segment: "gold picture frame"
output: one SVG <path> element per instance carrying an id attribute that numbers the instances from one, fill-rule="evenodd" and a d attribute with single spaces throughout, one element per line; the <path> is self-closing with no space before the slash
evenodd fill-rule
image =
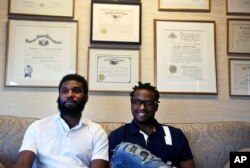
<path id="1" fill-rule="evenodd" d="M 165 93 L 194 94 L 217 94 L 216 65 L 215 40 L 215 21 L 196 21 L 174 20 L 154 20 L 155 44 L 155 82 L 160 92 Z"/>
<path id="2" fill-rule="evenodd" d="M 229 90 L 230 96 L 250 96 L 250 59 L 238 59 L 232 58 L 230 59 L 229 60 Z"/>
<path id="3" fill-rule="evenodd" d="M 158 9 L 161 10 L 178 11 L 198 11 L 209 12 L 210 10 L 210 0 L 195 0 L 197 1 L 189 0 L 158 0 Z"/>
<path id="4" fill-rule="evenodd" d="M 74 6 L 75 0 L 35 0 L 37 1 L 31 0 L 9 0 L 9 14 L 26 15 L 43 16 L 66 17 L 73 18 L 74 16 Z"/>
<path id="5" fill-rule="evenodd" d="M 141 3 L 132 3 L 110 2 L 92 2 L 91 9 L 91 32 L 90 43 L 108 43 L 129 44 L 133 44 L 137 45 L 141 44 Z"/>
<path id="6" fill-rule="evenodd" d="M 60 80 L 65 74 L 72 73 L 76 73 L 77 69 L 76 65 L 77 59 L 77 41 L 78 21 L 52 21 L 9 19 L 8 24 L 8 37 L 7 56 L 6 65 L 5 86 L 22 87 L 57 87 Z"/>
<path id="7" fill-rule="evenodd" d="M 249 55 L 250 53 L 250 44 L 249 46 L 250 39 L 250 35 L 249 37 L 250 31 L 250 19 L 228 19 L 227 22 L 227 53 L 230 54 L 242 54 Z"/>
<path id="8" fill-rule="evenodd" d="M 88 73 L 89 91 L 98 91 L 121 92 L 129 92 L 133 86 L 137 84 L 140 79 L 140 50 L 136 49 L 128 49 L 106 48 L 89 48 L 89 67 Z"/>
<path id="9" fill-rule="evenodd" d="M 250 0 L 226 0 L 226 13 L 229 15 L 250 15 Z"/>

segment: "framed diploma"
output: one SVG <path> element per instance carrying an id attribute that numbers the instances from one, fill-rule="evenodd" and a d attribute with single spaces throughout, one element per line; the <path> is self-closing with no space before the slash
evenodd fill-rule
<path id="1" fill-rule="evenodd" d="M 226 0 L 227 15 L 228 14 L 236 14 L 243 15 L 247 14 L 245 15 L 250 15 L 250 0 Z"/>
<path id="2" fill-rule="evenodd" d="M 185 21 L 163 20 L 154 20 L 155 32 L 155 61 L 156 85 L 160 92 L 165 93 L 195 94 L 217 94 L 216 70 L 215 47 L 215 22 L 211 21 Z"/>
<path id="3" fill-rule="evenodd" d="M 77 38 L 78 22 L 76 21 L 64 22 L 60 21 L 49 21 L 27 20 L 18 20 L 10 19 L 8 22 L 8 35 L 7 58 L 6 67 L 5 86 L 36 87 L 57 87 L 61 79 L 65 74 L 72 73 L 76 73 L 77 45 Z"/>
<path id="4" fill-rule="evenodd" d="M 28 0 L 10 0 L 9 3 L 9 14 L 10 14 L 32 15 L 51 16 L 71 17 L 74 17 L 74 0 Z"/>
<path id="5" fill-rule="evenodd" d="M 134 85 L 140 80 L 140 51 L 133 49 L 121 49 L 93 48 L 89 48 L 89 70 L 88 75 L 89 87 L 90 91 L 104 91 L 125 92 L 129 92 Z"/>
<path id="6" fill-rule="evenodd" d="M 114 43 L 141 44 L 141 3 L 130 3 L 132 4 L 117 2 L 92 2 L 91 15 L 91 31 L 90 42 L 93 43 L 97 42 L 102 43 Z"/>
<path id="7" fill-rule="evenodd" d="M 228 19 L 227 22 L 228 27 L 227 31 L 228 29 L 227 52 L 230 54 L 250 54 L 250 44 L 249 46 L 250 40 L 250 19 Z"/>
<path id="8" fill-rule="evenodd" d="M 250 59 L 229 59 L 229 82 L 230 88 L 229 92 L 232 97 L 234 95 L 239 96 L 250 96 Z"/>
<path id="9" fill-rule="evenodd" d="M 210 0 L 158 0 L 158 9 L 161 10 L 167 10 L 184 11 L 210 11 Z"/>

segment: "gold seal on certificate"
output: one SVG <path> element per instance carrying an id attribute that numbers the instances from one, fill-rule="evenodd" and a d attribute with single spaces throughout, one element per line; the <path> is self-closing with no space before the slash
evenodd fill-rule
<path id="1" fill-rule="evenodd" d="M 174 65 L 170 65 L 172 66 L 169 66 L 169 71 L 172 73 L 176 73 L 177 69 L 178 68 Z"/>
<path id="2" fill-rule="evenodd" d="M 105 75 L 103 74 L 99 74 L 98 78 L 100 80 L 98 81 L 103 81 L 105 79 Z"/>
<path id="3" fill-rule="evenodd" d="M 101 28 L 101 32 L 102 34 L 106 34 L 107 32 L 107 28 Z"/>

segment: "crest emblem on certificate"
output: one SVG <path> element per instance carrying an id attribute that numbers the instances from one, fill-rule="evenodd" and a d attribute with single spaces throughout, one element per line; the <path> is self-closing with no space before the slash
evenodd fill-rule
<path id="1" fill-rule="evenodd" d="M 168 37 L 168 38 L 172 39 L 176 39 L 177 37 L 177 35 L 173 32 L 169 34 Z"/>
<path id="2" fill-rule="evenodd" d="M 38 45 L 43 46 L 47 46 L 49 45 L 49 41 L 50 41 L 55 44 L 62 44 L 62 42 L 60 41 L 55 40 L 51 37 L 50 36 L 49 34 L 44 34 L 40 35 L 38 34 L 35 38 L 31 39 L 25 39 L 25 43 L 32 43 L 38 41 Z"/>
<path id="3" fill-rule="evenodd" d="M 33 71 L 33 69 L 30 65 L 26 65 L 24 69 L 24 77 L 30 77 L 31 79 L 31 75 Z"/>

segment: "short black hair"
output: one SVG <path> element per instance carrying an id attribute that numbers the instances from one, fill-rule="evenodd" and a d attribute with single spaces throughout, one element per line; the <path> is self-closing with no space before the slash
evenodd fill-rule
<path id="1" fill-rule="evenodd" d="M 88 83 L 86 79 L 82 76 L 78 74 L 68 74 L 64 76 L 61 80 L 59 86 L 59 94 L 63 83 L 66 81 L 67 81 L 71 80 L 76 81 L 81 83 L 83 88 L 82 88 L 84 92 L 84 94 L 86 94 L 87 96 L 88 92 Z"/>
<path id="2" fill-rule="evenodd" d="M 138 86 L 135 85 L 133 88 L 133 90 L 130 94 L 130 98 L 132 101 L 135 91 L 138 90 L 142 90 L 140 89 L 148 90 L 153 92 L 155 96 L 155 100 L 158 104 L 160 102 L 159 100 L 160 96 L 159 92 L 156 87 L 153 86 L 149 83 L 144 83 L 138 82 Z"/>

